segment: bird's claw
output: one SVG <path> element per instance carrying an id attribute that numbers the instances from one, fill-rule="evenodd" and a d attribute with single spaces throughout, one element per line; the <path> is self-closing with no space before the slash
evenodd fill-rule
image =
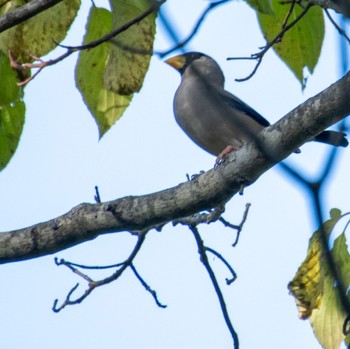
<path id="1" fill-rule="evenodd" d="M 216 159 L 214 167 L 215 170 L 217 168 L 225 162 L 226 158 L 227 155 L 232 152 L 237 150 L 238 149 L 231 145 L 229 145 L 220 153 Z"/>
<path id="2" fill-rule="evenodd" d="M 214 169 L 218 169 L 223 163 L 224 165 L 225 159 L 223 158 L 219 158 L 219 157 L 215 160 Z"/>
<path id="3" fill-rule="evenodd" d="M 205 173 L 205 171 L 201 170 L 198 174 L 194 174 L 190 176 L 187 173 L 186 176 L 188 181 L 192 181 L 196 180 L 199 176 Z"/>

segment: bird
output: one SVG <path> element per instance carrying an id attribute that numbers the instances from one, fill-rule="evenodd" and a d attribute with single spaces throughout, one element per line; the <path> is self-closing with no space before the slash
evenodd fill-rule
<path id="1" fill-rule="evenodd" d="M 179 72 L 181 76 L 181 82 L 175 93 L 173 104 L 174 115 L 178 124 L 192 141 L 211 154 L 217 156 L 217 163 L 223 160 L 227 154 L 240 148 L 246 143 L 254 139 L 259 132 L 270 125 L 269 121 L 247 104 L 225 89 L 225 77 L 218 63 L 212 57 L 200 52 L 189 52 L 169 58 L 165 62 Z M 335 131 L 323 131 L 312 140 L 336 146 L 346 147 L 348 143 L 344 133 Z"/>

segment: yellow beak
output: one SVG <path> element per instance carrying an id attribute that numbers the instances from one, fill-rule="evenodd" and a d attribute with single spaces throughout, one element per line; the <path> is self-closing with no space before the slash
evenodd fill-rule
<path id="1" fill-rule="evenodd" d="M 186 60 L 184 56 L 182 55 L 179 55 L 172 57 L 166 60 L 165 59 L 165 63 L 169 64 L 171 66 L 175 69 L 178 70 L 182 69 L 186 62 Z"/>

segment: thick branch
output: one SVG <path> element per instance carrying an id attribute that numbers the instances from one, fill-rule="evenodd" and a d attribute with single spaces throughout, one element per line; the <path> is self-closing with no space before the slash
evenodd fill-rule
<path id="1" fill-rule="evenodd" d="M 342 119 L 350 113 L 350 100 L 347 93 L 350 89 L 350 72 L 346 76 L 319 94 L 311 98 L 296 108 L 274 125 L 265 129 L 261 134 L 261 140 L 258 147 L 251 143 L 243 147 L 236 152 L 222 165 L 199 176 L 194 180 L 183 183 L 175 187 L 151 194 L 142 196 L 131 196 L 104 203 L 92 204 L 82 204 L 74 208 L 69 212 L 55 219 L 26 228 L 0 234 L 0 263 L 12 262 L 47 255 L 95 238 L 99 235 L 112 232 L 131 231 L 135 232 L 207 209 L 213 208 L 228 200 L 239 191 L 242 186 L 248 186 L 258 179 L 261 175 L 277 163 L 285 158 L 301 145 L 312 138 L 323 130 Z"/>
<path id="2" fill-rule="evenodd" d="M 63 0 L 33 0 L 11 11 L 0 17 L 0 33 L 16 25 L 21 23 L 30 18 L 40 13 L 62 1 Z"/>
<path id="3" fill-rule="evenodd" d="M 308 0 L 309 4 L 317 5 L 325 9 L 331 9 L 338 13 L 343 14 L 348 17 L 350 16 L 350 8 L 349 1 L 347 0 Z"/>

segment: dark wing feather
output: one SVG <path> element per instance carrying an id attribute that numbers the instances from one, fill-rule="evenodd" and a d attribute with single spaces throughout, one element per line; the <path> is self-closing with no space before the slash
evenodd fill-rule
<path id="1" fill-rule="evenodd" d="M 271 126 L 270 125 L 270 123 L 261 115 L 245 103 L 238 98 L 231 94 L 226 91 L 225 90 L 226 94 L 220 93 L 219 95 L 223 102 L 230 106 L 230 107 L 245 113 L 248 116 L 252 118 L 261 125 L 265 127 Z"/>

